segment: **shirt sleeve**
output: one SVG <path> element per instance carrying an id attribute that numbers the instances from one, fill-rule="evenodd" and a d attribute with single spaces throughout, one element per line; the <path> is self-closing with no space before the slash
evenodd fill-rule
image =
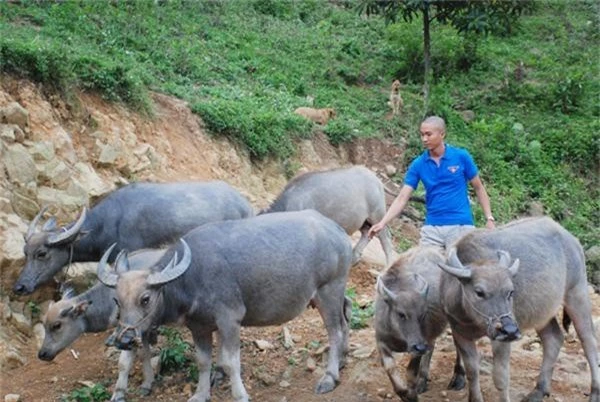
<path id="1" fill-rule="evenodd" d="M 404 182 L 407 185 L 411 187 L 415 190 L 417 189 L 420 180 L 419 169 L 418 171 L 419 161 L 419 157 L 410 164 L 408 169 L 405 175 Z"/>
<path id="2" fill-rule="evenodd" d="M 465 178 L 469 181 L 471 180 L 478 175 L 478 169 L 472 157 L 468 151 L 464 150 L 463 149 L 463 153 L 462 157 L 464 165 Z"/>

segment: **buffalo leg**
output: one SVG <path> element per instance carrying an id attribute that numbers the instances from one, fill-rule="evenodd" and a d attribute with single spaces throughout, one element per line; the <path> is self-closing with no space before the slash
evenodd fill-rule
<path id="1" fill-rule="evenodd" d="M 496 389 L 500 392 L 499 402 L 510 402 L 510 360 L 511 344 L 506 342 L 493 341 L 491 342 L 493 354 L 493 379 Z"/>
<path id="2" fill-rule="evenodd" d="M 198 367 L 198 382 L 195 394 L 187 402 L 205 402 L 210 400 L 210 377 L 212 353 L 212 333 L 199 328 L 190 327 L 195 345 L 195 350 L 196 360 Z"/>
<path id="3" fill-rule="evenodd" d="M 150 395 L 152 389 L 152 385 L 154 380 L 154 372 L 152 368 L 151 361 L 151 355 L 150 346 L 147 341 L 143 341 L 143 346 L 139 351 L 143 364 L 143 382 L 141 386 L 141 391 L 144 396 Z"/>
<path id="4" fill-rule="evenodd" d="M 447 388 L 453 390 L 462 390 L 464 387 L 466 382 L 465 377 L 465 370 L 462 363 L 460 354 L 455 344 L 456 350 L 456 359 L 454 367 L 454 371 L 453 376 Z"/>
<path id="5" fill-rule="evenodd" d="M 465 366 L 469 390 L 469 402 L 484 402 L 481 391 L 479 379 L 479 356 L 475 342 L 463 337 L 454 330 L 452 331 L 456 346 L 460 354 Z"/>
<path id="6" fill-rule="evenodd" d="M 353 251 L 352 265 L 357 264 L 360 259 L 363 252 L 370 240 L 368 236 L 368 232 L 371 226 L 368 222 L 365 222 L 361 228 L 360 227 L 361 236 L 354 248 Z"/>
<path id="7" fill-rule="evenodd" d="M 400 397 L 402 401 L 406 401 L 410 402 L 409 395 L 409 390 L 403 381 L 399 371 L 392 353 L 389 349 L 382 344 L 378 343 L 377 345 L 382 365 L 392 384 L 395 393 Z M 412 399 L 412 401 L 416 401 L 416 399 Z"/>
<path id="8" fill-rule="evenodd" d="M 417 356 L 412 356 L 407 367 L 407 384 L 409 392 L 409 398 L 410 400 L 414 399 L 416 402 L 418 393 L 426 391 L 427 387 L 427 378 L 422 378 L 420 375 L 420 369 L 421 365 L 426 357 L 419 355 Z"/>
<path id="9" fill-rule="evenodd" d="M 337 281 L 324 286 L 318 290 L 314 300 L 317 308 L 324 322 L 328 335 L 328 339 L 330 348 L 326 373 L 319 381 L 316 387 L 315 392 L 319 394 L 330 392 L 334 389 L 339 381 L 339 373 L 340 365 L 343 363 L 345 350 L 347 350 L 348 332 L 346 317 L 347 304 L 348 302 L 344 295 L 345 285 L 345 277 L 343 281 Z"/>
<path id="10" fill-rule="evenodd" d="M 385 268 L 389 268 L 394 261 L 394 250 L 391 239 L 391 234 L 389 229 L 386 225 L 377 235 L 380 242 L 386 258 L 386 263 Z"/>
<path id="11" fill-rule="evenodd" d="M 541 402 L 545 396 L 550 396 L 550 388 L 552 375 L 554 366 L 557 359 L 564 340 L 564 336 L 555 318 L 554 318 L 544 327 L 538 331 L 543 347 L 543 359 L 542 364 L 535 389 L 524 398 L 522 402 Z"/>
<path id="12" fill-rule="evenodd" d="M 600 370 L 598 366 L 598 353 L 594 327 L 593 326 L 591 311 L 591 305 L 587 291 L 587 283 L 570 290 L 565 297 L 565 311 L 571 318 L 578 336 L 581 341 L 589 366 L 591 374 L 591 383 L 590 402 L 600 402 Z"/>
<path id="13" fill-rule="evenodd" d="M 125 396 L 127 391 L 128 381 L 128 377 L 134 362 L 135 356 L 135 350 L 123 350 L 120 354 L 118 362 L 118 377 L 111 400 L 111 401 L 116 402 L 125 401 Z"/>
<path id="14" fill-rule="evenodd" d="M 222 363 L 225 373 L 230 377 L 232 388 L 232 396 L 235 402 L 248 402 L 249 398 L 241 377 L 240 339 L 240 324 L 242 316 L 238 317 L 232 309 L 223 314 L 218 314 L 217 325 L 221 342 L 221 350 L 219 353 L 222 357 Z"/>

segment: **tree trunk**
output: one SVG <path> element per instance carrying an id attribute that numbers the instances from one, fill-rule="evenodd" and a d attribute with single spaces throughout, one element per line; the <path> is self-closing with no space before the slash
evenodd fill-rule
<path id="1" fill-rule="evenodd" d="M 431 74 L 431 65 L 430 42 L 430 29 L 429 10 L 429 6 L 428 2 L 424 2 L 423 9 L 423 28 L 424 50 L 424 84 L 423 88 L 424 100 L 424 110 L 423 114 L 426 115 L 429 111 L 429 85 Z"/>

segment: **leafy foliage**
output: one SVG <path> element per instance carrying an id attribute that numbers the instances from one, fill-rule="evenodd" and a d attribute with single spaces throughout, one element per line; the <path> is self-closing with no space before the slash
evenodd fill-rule
<path id="1" fill-rule="evenodd" d="M 93 91 L 151 113 L 148 91 L 160 91 L 185 99 L 213 134 L 226 135 L 240 143 L 256 159 L 276 156 L 282 160 L 289 177 L 299 168 L 292 162 L 297 138 L 310 138 L 318 127 L 292 113 L 299 106 L 334 107 L 338 115 L 323 130 L 334 145 L 369 136 L 388 137 L 407 148 L 399 166 L 401 172 L 422 149 L 416 129 L 424 114 L 438 114 L 446 119 L 448 128 L 447 142 L 468 148 L 475 158 L 491 198 L 495 217 L 503 223 L 528 213 L 532 201 L 542 204 L 546 213 L 571 230 L 586 247 L 600 242 L 600 138 L 600 85 L 598 1 L 558 2 L 552 1 L 526 2 L 504 1 L 431 1 L 431 62 L 433 70 L 429 106 L 425 108 L 420 83 L 423 71 L 421 0 L 378 1 L 405 9 L 387 26 L 383 19 L 358 17 L 354 1 L 276 1 L 272 0 L 230 1 L 125 1 L 103 2 L 75 1 L 61 2 L 40 1 L 0 2 L 0 71 L 29 78 L 66 94 L 74 89 Z M 389 120 L 388 94 L 391 80 L 400 77 L 405 105 L 401 117 Z M 499 35 L 473 36 L 466 31 L 487 32 Z M 471 111 L 475 117 L 465 122 L 463 111 Z M 519 24 L 512 24 L 517 11 L 520 15 Z M 482 211 L 474 208 L 479 223 Z"/>
<path id="2" fill-rule="evenodd" d="M 63 402 L 99 402 L 103 401 L 110 400 L 111 394 L 105 386 L 101 384 L 95 384 L 91 387 L 85 386 L 75 389 L 69 395 L 62 398 Z"/>
<path id="3" fill-rule="evenodd" d="M 347 288 L 346 291 L 346 296 L 351 299 L 352 305 L 352 314 L 350 322 L 350 329 L 359 329 L 367 327 L 369 319 L 373 317 L 374 313 L 374 303 L 371 301 L 361 307 L 356 300 L 356 290 L 353 288 Z"/>

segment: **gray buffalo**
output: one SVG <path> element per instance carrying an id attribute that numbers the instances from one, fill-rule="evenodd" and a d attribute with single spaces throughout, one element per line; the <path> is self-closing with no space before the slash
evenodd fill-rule
<path id="1" fill-rule="evenodd" d="M 437 265 L 445 262 L 444 257 L 439 249 L 435 247 L 420 246 L 412 249 L 402 254 L 389 269 L 382 273 L 377 283 L 377 296 L 375 304 L 375 329 L 376 341 L 382 364 L 392 383 L 395 393 L 405 402 L 418 402 L 418 393 L 426 392 L 429 373 L 429 368 L 436 339 L 442 334 L 448 324 L 439 299 L 439 285 L 441 272 Z M 407 370 L 407 387 L 403 384 L 392 353 L 405 352 L 412 354 Z M 449 389 L 460 390 L 465 386 L 464 370 L 457 353 L 457 360 L 454 369 L 454 375 L 448 386 Z"/>
<path id="2" fill-rule="evenodd" d="M 85 208 L 77 221 L 62 229 L 56 227 L 56 221 L 53 216 L 43 226 L 41 231 L 37 231 L 37 225 L 44 210 L 32 221 L 26 236 L 26 244 L 24 249 L 26 264 L 13 288 L 16 294 L 30 294 L 40 285 L 49 281 L 68 263 L 75 262 L 98 261 L 106 249 L 113 243 L 117 243 L 116 251 L 159 247 L 173 242 L 195 227 L 208 222 L 245 218 L 253 215 L 253 209 L 247 200 L 236 190 L 224 182 L 213 182 L 149 183 L 137 183 L 125 186 L 111 193 L 104 198 L 88 212 Z"/>
<path id="3" fill-rule="evenodd" d="M 245 326 L 262 326 L 283 324 L 301 314 L 310 303 L 319 310 L 328 333 L 330 349 L 326 372 L 317 384 L 316 393 L 332 391 L 339 381 L 339 370 L 348 347 L 350 301 L 344 295 L 352 257 L 352 246 L 344 230 L 333 221 L 312 210 L 297 212 L 274 213 L 243 220 L 207 224 L 197 228 L 185 235 L 181 242 L 171 247 L 153 270 L 129 271 L 126 257 L 121 257 L 115 262 L 116 273 L 106 269 L 106 253 L 98 267 L 98 278 L 108 286 L 115 286 L 120 310 L 120 321 L 116 331 L 117 347 L 128 349 L 139 343 L 140 336 L 153 327 L 170 323 L 184 323 L 191 331 L 196 348 L 199 377 L 196 393 L 189 401 L 202 402 L 210 399 L 210 372 L 213 331 L 217 331 L 220 344 L 218 363 L 231 379 L 233 400 L 247 402 L 249 398 L 240 375 L 240 327 Z"/>
<path id="4" fill-rule="evenodd" d="M 588 361 L 591 374 L 591 387 L 590 402 L 600 402 L 600 388 L 597 349 L 592 320 L 583 250 L 577 239 L 549 217 L 522 219 L 495 230 L 478 229 L 465 235 L 448 251 L 448 263 L 439 265 L 444 271 L 440 285 L 441 301 L 451 326 L 455 342 L 465 364 L 469 388 L 469 402 L 483 402 L 479 384 L 478 355 L 475 340 L 487 335 L 492 341 L 494 366 L 493 371 L 494 384 L 500 394 L 499 401 L 508 402 L 510 389 L 509 372 L 510 342 L 520 337 L 520 330 L 535 329 L 540 337 L 543 345 L 543 362 L 535 388 L 523 401 L 538 402 L 549 394 L 553 368 L 563 342 L 564 336 L 555 317 L 559 309 L 563 305 L 565 330 L 572 319 Z"/>
<path id="5" fill-rule="evenodd" d="M 271 205 L 260 213 L 304 210 L 305 209 L 314 209 L 338 223 L 350 235 L 360 229 L 361 237 L 354 249 L 353 263 L 357 262 L 369 241 L 368 231 L 372 225 L 380 221 L 386 211 L 385 195 L 383 185 L 373 172 L 362 166 L 355 166 L 348 168 L 343 168 L 317 172 L 309 172 L 296 177 L 289 182 Z M 377 235 L 380 241 L 386 257 L 386 267 L 393 262 L 393 248 L 389 231 L 386 227 Z"/>
<path id="6" fill-rule="evenodd" d="M 71 292 L 66 292 L 61 300 L 50 304 L 43 321 L 45 332 L 43 343 L 38 353 L 38 357 L 42 360 L 51 361 L 63 350 L 70 345 L 84 333 L 95 333 L 104 331 L 117 325 L 117 307 L 114 301 L 116 296 L 114 289 L 99 282 L 84 293 L 73 297 Z M 124 398 L 127 387 L 129 374 L 133 366 L 136 351 L 126 350 L 121 352 L 118 365 L 119 373 L 111 400 L 116 401 Z M 164 254 L 165 250 L 142 249 L 129 255 L 130 268 L 135 270 L 156 264 Z M 152 384 L 154 380 L 154 373 L 150 364 L 150 339 L 146 337 L 139 352 L 143 362 L 143 381 L 141 388 L 143 394 L 148 395 L 151 391 Z"/>

